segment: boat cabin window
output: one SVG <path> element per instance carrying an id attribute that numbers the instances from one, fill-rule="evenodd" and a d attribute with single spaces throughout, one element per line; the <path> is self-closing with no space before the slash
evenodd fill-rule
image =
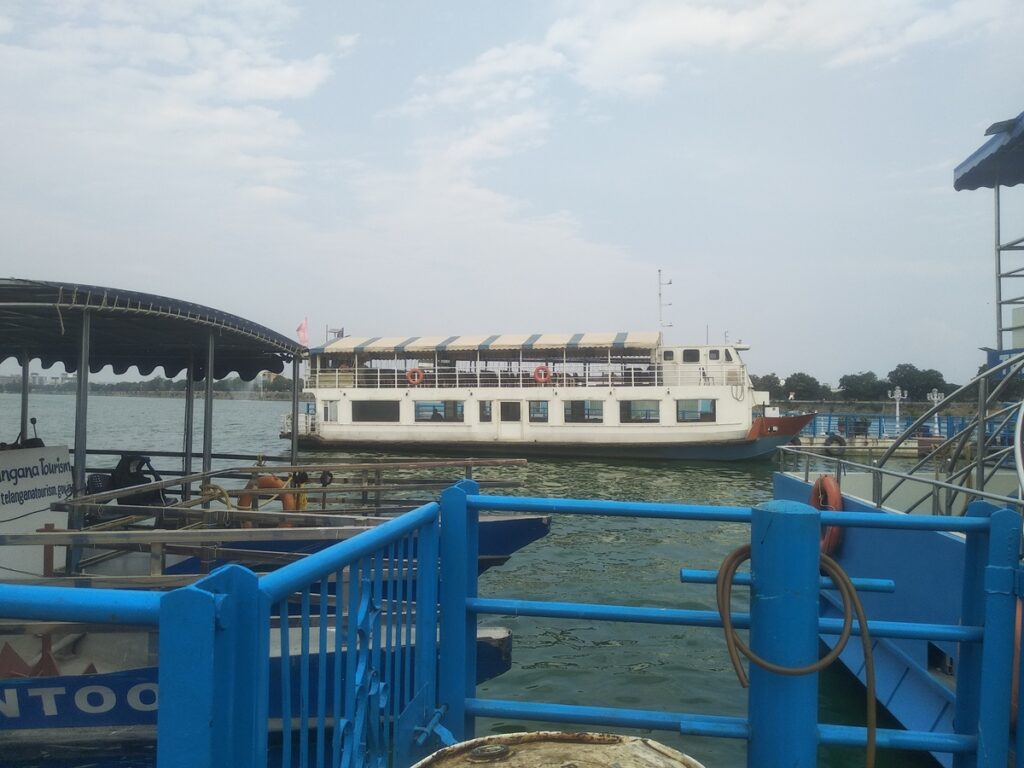
<path id="1" fill-rule="evenodd" d="M 424 400 L 414 402 L 414 418 L 416 422 L 464 422 L 464 402 L 455 400 Z"/>
<path id="2" fill-rule="evenodd" d="M 338 401 L 323 401 L 323 422 L 338 422 Z"/>
<path id="3" fill-rule="evenodd" d="M 620 401 L 620 423 L 656 423 L 660 421 L 659 401 L 655 400 L 629 400 L 631 401 Z"/>
<path id="4" fill-rule="evenodd" d="M 712 422 L 716 421 L 716 400 L 710 399 L 685 399 L 687 400 L 676 400 L 676 418 L 677 422 Z"/>
<path id="5" fill-rule="evenodd" d="M 544 423 L 548 422 L 548 401 L 535 401 L 528 401 L 529 422 L 534 423 Z"/>
<path id="6" fill-rule="evenodd" d="M 479 422 L 492 422 L 492 401 L 479 401 Z"/>
<path id="7" fill-rule="evenodd" d="M 733 361 L 733 358 L 729 350 L 725 350 L 725 357 L 726 361 L 731 362 Z"/>
<path id="8" fill-rule="evenodd" d="M 708 359 L 711 360 L 716 361 L 720 359 L 720 350 L 716 349 L 713 349 L 708 351 Z"/>
<path id="9" fill-rule="evenodd" d="M 564 402 L 564 423 L 603 423 L 603 401 L 597 400 L 573 400 Z"/>
<path id="10" fill-rule="evenodd" d="M 682 353 L 682 362 L 687 363 L 699 363 L 701 358 L 699 349 L 684 349 Z"/>
<path id="11" fill-rule="evenodd" d="M 392 401 L 371 400 L 367 401 L 352 401 L 352 422 L 400 422 L 400 401 L 396 400 Z"/>
<path id="12" fill-rule="evenodd" d="M 500 420 L 503 422 L 517 422 L 521 421 L 521 403 L 517 402 L 500 402 Z"/>
<path id="13" fill-rule="evenodd" d="M 674 350 L 665 350 L 663 353 L 663 361 L 674 361 Z"/>

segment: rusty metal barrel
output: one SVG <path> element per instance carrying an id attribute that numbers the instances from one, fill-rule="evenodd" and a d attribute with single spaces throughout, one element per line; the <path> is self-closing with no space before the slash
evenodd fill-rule
<path id="1" fill-rule="evenodd" d="M 498 768 L 704 768 L 701 763 L 688 756 L 651 739 L 603 733 L 543 731 L 539 732 L 500 734 L 470 740 L 439 750 L 418 763 L 412 768 L 486 768 L 488 763 Z"/>

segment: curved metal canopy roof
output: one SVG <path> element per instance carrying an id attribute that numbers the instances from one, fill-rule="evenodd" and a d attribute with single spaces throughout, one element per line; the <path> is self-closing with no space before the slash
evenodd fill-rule
<path id="1" fill-rule="evenodd" d="M 997 185 L 1012 186 L 1024 182 L 1024 112 L 1015 118 L 995 123 L 986 130 L 986 135 L 993 136 L 954 170 L 954 189 L 959 190 L 974 190 L 982 187 L 993 188 Z"/>
<path id="2" fill-rule="evenodd" d="M 242 318 L 204 306 L 152 294 L 89 285 L 0 278 L 0 362 L 11 357 L 40 359 L 45 368 L 59 362 L 71 373 L 78 368 L 84 312 L 90 312 L 89 369 L 94 373 L 109 365 L 119 374 L 134 366 L 145 376 L 161 366 L 166 377 L 174 377 L 187 368 L 191 357 L 195 362 L 195 379 L 204 379 L 209 336 L 214 336 L 214 377 L 219 379 L 236 372 L 244 380 L 254 379 L 263 369 L 279 374 L 290 361 L 307 352 L 300 344 L 265 327 Z"/>

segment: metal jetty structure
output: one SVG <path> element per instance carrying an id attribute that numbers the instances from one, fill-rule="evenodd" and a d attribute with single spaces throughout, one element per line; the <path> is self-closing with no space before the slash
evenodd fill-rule
<path id="1" fill-rule="evenodd" d="M 1024 183 L 1024 116 L 993 124 L 985 134 L 992 137 L 954 170 L 954 187 L 959 190 L 993 189 L 994 196 L 996 340 L 981 374 L 925 411 L 871 461 L 849 457 L 825 457 L 795 446 L 782 449 L 773 488 L 778 499 L 813 500 L 829 482 L 836 494 L 818 505 L 876 516 L 880 519 L 965 520 L 978 514 L 976 505 L 981 501 L 1020 511 L 1024 472 L 1021 452 L 1024 405 L 1015 394 L 1024 371 L 1024 299 L 1015 283 L 1024 273 L 1020 260 L 1024 237 L 1007 238 L 1003 230 L 1003 188 Z M 1020 645 L 1020 596 L 1024 594 L 1019 567 L 1020 540 L 1005 542 L 1011 557 L 1001 583 L 996 571 L 974 571 L 969 563 L 976 545 L 969 535 L 922 530 L 898 538 L 871 528 L 847 530 L 839 546 L 829 546 L 832 556 L 849 572 L 863 577 L 885 573 L 902 586 L 892 595 L 865 595 L 864 602 L 870 615 L 883 619 L 906 614 L 948 624 L 972 625 L 980 614 L 964 584 L 982 579 L 990 592 L 1008 595 L 1016 606 L 1016 620 L 1003 630 Z M 903 725 L 939 733 L 958 733 L 966 716 L 956 691 L 975 684 L 971 671 L 974 649 L 947 639 L 879 639 L 875 646 L 878 698 Z M 908 460 L 917 435 L 932 422 L 957 426 L 933 437 L 928 452 Z M 864 680 L 863 656 L 850 647 L 840 657 L 844 664 Z M 821 605 L 822 616 L 836 617 L 841 609 L 826 596 Z M 969 419 L 947 417 L 953 407 L 973 409 Z M 935 754 L 944 765 L 960 765 L 947 754 Z M 1024 742 L 1018 741 L 1016 754 L 1019 766 Z M 1015 671 L 1012 675 L 1015 689 L 1020 685 Z"/>
<path id="2" fill-rule="evenodd" d="M 438 491 L 481 466 L 523 464 L 517 460 L 393 461 L 337 458 L 298 464 L 294 440 L 289 456 L 214 452 L 214 380 L 235 373 L 248 380 L 265 371 L 282 372 L 290 362 L 294 375 L 305 348 L 256 323 L 203 306 L 164 297 L 112 288 L 8 279 L 0 281 L 0 359 L 15 356 L 22 364 L 21 433 L 0 451 L 0 582 L 11 582 L 44 600 L 48 590 L 68 586 L 70 602 L 86 606 L 117 589 L 144 590 L 157 602 L 165 591 L 189 585 L 226 563 L 242 563 L 260 575 L 314 555 L 328 545 L 354 537 L 436 497 Z M 9 747 L 145 737 L 156 725 L 158 688 L 158 635 L 143 621 L 112 626 L 108 621 L 40 622 L 0 612 L 0 753 Z M 145 376 L 160 366 L 168 377 L 186 372 L 182 451 L 153 450 L 145 423 L 118 438 L 118 445 L 99 449 L 86 445 L 90 375 L 109 365 L 119 374 L 134 366 Z M 36 359 L 77 373 L 74 447 L 49 444 L 44 424 L 42 437 L 28 437 L 31 411 L 29 362 Z M 476 564 L 481 570 L 505 561 L 516 549 L 548 532 L 548 517 L 494 515 L 480 525 Z M 386 579 L 407 629 L 403 643 L 416 646 L 410 547 L 392 552 Z M 509 632 L 481 633 L 481 676 L 488 677 L 507 667 L 510 650 Z M 268 641 L 277 657 L 301 641 L 302 631 L 286 612 Z M 330 585 L 322 604 L 347 625 L 352 605 L 346 597 L 346 576 Z M 205 382 L 202 453 L 192 451 L 196 383 Z M 289 687 L 293 673 L 286 668 L 272 678 L 275 690 Z M 327 652 L 328 664 L 343 664 L 348 645 Z M 515 487 L 515 480 L 479 480 L 487 488 Z M 297 407 L 298 390 L 293 386 L 292 411 Z"/>
<path id="3" fill-rule="evenodd" d="M 158 766 L 408 766 L 436 748 L 472 737 L 476 717 L 494 717 L 615 729 L 628 728 L 745 740 L 749 766 L 816 766 L 819 744 L 839 744 L 874 749 L 921 750 L 952 756 L 957 765 L 1006 766 L 1012 751 L 1010 690 L 1021 518 L 1015 510 L 975 501 L 966 516 L 883 515 L 876 512 L 822 512 L 800 501 L 772 501 L 752 508 L 533 498 L 481 494 L 473 481 L 462 481 L 433 502 L 302 560 L 261 576 L 231 564 L 188 586 L 167 592 L 0 585 L 0 615 L 19 619 L 139 625 L 158 635 L 160 706 L 156 716 Z M 477 692 L 475 626 L 482 615 L 513 615 L 672 625 L 726 633 L 741 653 L 750 652 L 748 712 L 742 717 L 677 711 L 578 705 L 549 701 L 487 699 Z M 680 522 L 717 520 L 750 526 L 750 543 L 734 552 L 717 572 L 682 569 L 674 589 L 708 589 L 717 582 L 719 610 L 554 602 L 481 595 L 475 564 L 478 517 L 485 511 L 651 518 Z M 817 722 L 820 635 L 862 643 L 868 670 L 877 641 L 907 639 L 960 644 L 955 730 L 943 734 L 922 729 L 899 730 L 850 726 Z M 822 525 L 857 531 L 882 531 L 893 537 L 939 533 L 962 535 L 963 602 L 972 608 L 960 623 L 933 622 L 914 616 L 879 619 L 858 609 L 857 594 L 901 592 L 904 582 L 883 577 L 850 579 L 818 550 Z M 98 684 L 61 692 L 33 690 L 29 679 L 21 691 L 0 701 L 4 717 L 77 703 L 82 718 L 108 706 L 150 706 L 153 693 L 140 689 L 121 700 Z M 850 610 L 844 620 L 819 615 L 821 593 L 842 595 Z M 730 586 L 751 590 L 749 613 L 730 612 Z M 348 611 L 345 615 L 331 603 L 331 584 L 346 584 Z M 400 559 L 404 583 L 390 577 Z M 746 630 L 749 640 L 740 641 L 734 630 Z M 736 571 L 749 558 L 749 575 Z"/>

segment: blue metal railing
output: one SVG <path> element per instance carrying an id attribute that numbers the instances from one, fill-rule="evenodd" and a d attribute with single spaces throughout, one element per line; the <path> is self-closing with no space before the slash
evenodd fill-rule
<path id="1" fill-rule="evenodd" d="M 157 760 L 160 768 L 224 768 L 232 766 L 368 766 L 407 765 L 430 750 L 419 732 L 436 714 L 438 505 L 432 503 L 261 577 L 238 565 L 228 565 L 189 586 L 164 593 L 128 590 L 87 589 L 0 584 L 0 618 L 141 625 L 158 629 L 159 649 L 157 731 Z"/>
<path id="2" fill-rule="evenodd" d="M 460 739 L 473 736 L 474 718 L 481 716 L 566 723 L 666 730 L 684 734 L 747 739 L 749 765 L 815 766 L 818 744 L 866 745 L 866 728 L 817 723 L 817 674 L 791 678 L 751 666 L 748 717 L 739 717 L 477 698 L 465 660 L 472 651 L 467 628 L 482 614 L 530 616 L 721 627 L 722 619 L 715 611 L 479 598 L 475 576 L 463 568 L 447 586 L 443 575 L 458 565 L 445 561 L 445 555 L 472 545 L 478 513 L 485 510 L 749 522 L 752 526 L 752 578 L 750 615 L 733 615 L 733 625 L 750 629 L 750 646 L 756 655 L 795 668 L 816 661 L 819 634 L 840 634 L 842 621 L 819 618 L 819 542 L 821 525 L 881 527 L 908 530 L 953 531 L 966 535 L 967 581 L 964 587 L 964 618 L 961 625 L 869 621 L 868 628 L 874 637 L 954 639 L 962 645 L 958 676 L 956 734 L 878 729 L 877 746 L 959 754 L 968 764 L 1005 766 L 1009 752 L 1010 692 L 1018 544 L 1022 525 L 1016 512 L 977 502 L 965 518 L 893 516 L 875 513 L 822 513 L 797 502 L 772 502 L 753 509 L 683 505 L 481 496 L 471 483 L 461 483 L 442 495 L 442 519 L 466 520 L 466 524 L 442 527 L 442 556 L 440 701 L 448 708 L 442 723 Z M 874 580 L 859 587 L 888 590 L 888 584 Z M 861 634 L 856 620 L 851 633 Z M 704 573 L 696 581 L 709 581 Z"/>
<path id="3" fill-rule="evenodd" d="M 820 574 L 818 556 L 821 525 L 959 532 L 966 537 L 962 621 L 954 625 L 872 620 L 867 626 L 873 636 L 954 641 L 961 644 L 956 691 L 956 733 L 878 730 L 877 746 L 954 753 L 967 765 L 1006 766 L 1010 748 L 1010 688 L 1021 525 L 1019 514 L 976 501 L 964 517 L 901 516 L 876 513 L 822 513 L 797 502 L 772 502 L 755 508 L 482 496 L 476 483 L 467 480 L 443 492 L 440 505 L 431 504 L 259 578 L 240 566 L 227 566 L 190 586 L 161 595 L 145 592 L 0 585 L 0 617 L 158 625 L 160 657 L 157 757 L 160 767 L 298 766 L 405 767 L 436 744 L 431 735 L 447 740 L 472 737 L 477 716 L 660 730 L 747 740 L 749 765 L 816 766 L 818 744 L 865 745 L 866 728 L 817 723 L 817 676 L 787 677 L 752 666 L 747 717 L 478 698 L 476 690 L 476 623 L 482 614 L 556 617 L 719 628 L 724 622 L 716 611 L 486 598 L 477 594 L 478 513 L 487 510 L 719 521 L 751 524 L 751 612 L 731 616 L 734 626 L 749 629 L 751 650 L 762 657 L 794 668 L 817 660 L 818 636 L 840 634 L 842 621 L 819 617 Z M 891 581 L 855 580 L 861 590 L 891 590 Z M 711 573 L 683 571 L 685 580 L 708 583 Z M 1016 731 L 1024 732 L 1024 707 Z"/>
<path id="4" fill-rule="evenodd" d="M 818 413 L 801 431 L 800 435 L 815 436 L 835 434 L 848 438 L 853 437 L 883 438 L 901 435 L 913 422 L 915 417 L 902 415 L 898 422 L 894 414 L 840 413 Z M 921 426 L 920 431 L 921 436 L 947 437 L 959 433 L 967 427 L 969 421 L 966 417 L 945 414 Z M 1012 438 L 1012 428 L 1007 428 L 1007 434 Z"/>

